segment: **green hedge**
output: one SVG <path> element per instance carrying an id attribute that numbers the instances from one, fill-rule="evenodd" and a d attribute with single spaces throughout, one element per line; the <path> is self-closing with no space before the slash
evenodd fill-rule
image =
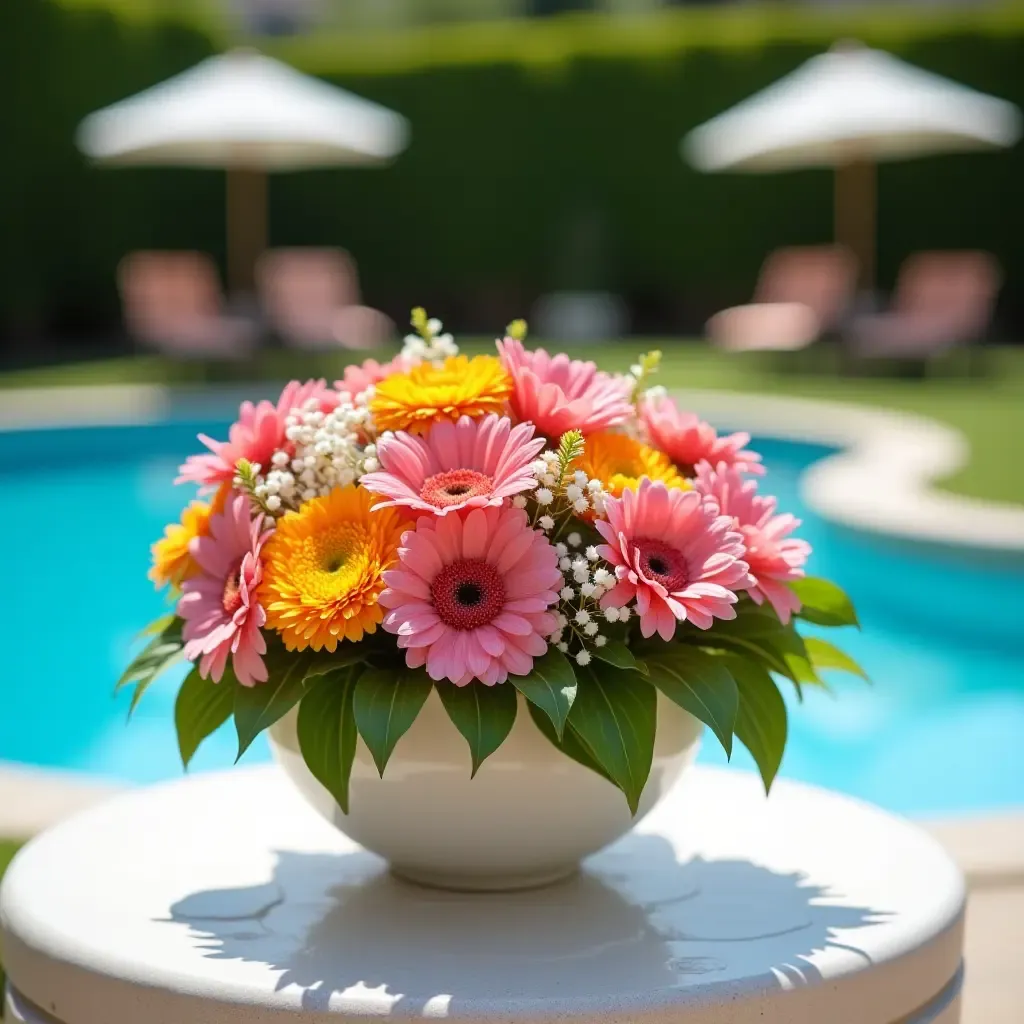
<path id="1" fill-rule="evenodd" d="M 623 290 L 662 327 L 693 325 L 719 304 L 747 296 L 764 253 L 778 244 L 817 242 L 831 237 L 831 179 L 824 171 L 772 176 L 699 176 L 681 161 L 677 144 L 686 130 L 784 74 L 839 35 L 857 35 L 922 66 L 1024 105 L 1024 17 L 1004 9 L 918 16 L 775 10 L 675 11 L 636 26 L 582 14 L 531 22 L 425 29 L 380 41 L 319 38 L 281 45 L 281 56 L 410 117 L 414 141 L 389 169 L 323 171 L 281 176 L 272 185 L 271 233 L 279 244 L 343 244 L 357 256 L 368 299 L 398 314 L 420 300 L 473 328 L 487 328 L 550 287 L 610 287 Z M 223 181 L 215 172 L 88 169 L 74 151 L 71 135 L 80 116 L 197 61 L 214 47 L 200 31 L 167 24 L 125 24 L 106 13 L 58 8 L 42 0 L 19 0 L 14 47 L 6 25 L 14 10 L 0 2 L 0 90 L 19 101 L 5 106 L 3 174 L 14 186 L 0 188 L 0 217 L 15 228 L 0 237 L 0 324 L 38 323 L 67 328 L 104 327 L 117 322 L 113 268 L 124 251 L 143 246 L 197 246 L 223 256 Z M 1023 145 L 1008 153 L 948 156 L 885 166 L 880 179 L 880 275 L 889 283 L 901 258 L 917 247 L 986 246 L 999 256 L 1009 277 L 1007 294 L 1024 293 Z"/>

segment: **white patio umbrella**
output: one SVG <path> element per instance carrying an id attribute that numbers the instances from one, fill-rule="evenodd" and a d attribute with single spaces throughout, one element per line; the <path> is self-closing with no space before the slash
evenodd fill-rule
<path id="1" fill-rule="evenodd" d="M 814 57 L 786 77 L 690 132 L 683 141 L 683 153 L 698 170 L 768 172 L 809 167 L 835 167 L 835 223 L 837 239 L 857 255 L 865 285 L 873 283 L 875 244 L 875 163 L 928 154 L 1011 146 L 1021 134 L 1021 115 L 1013 104 L 979 92 L 903 62 L 882 51 L 843 42 L 826 53 Z"/>
<path id="2" fill-rule="evenodd" d="M 266 172 L 318 167 L 384 163 L 398 154 L 406 145 L 409 127 L 403 117 L 381 106 L 304 75 L 282 63 L 247 49 L 209 58 L 193 68 L 139 94 L 89 115 L 79 126 L 77 141 L 83 152 L 98 161 L 115 165 L 189 166 L 227 169 L 228 270 L 231 289 L 244 290 L 251 285 L 254 262 L 266 245 Z"/>

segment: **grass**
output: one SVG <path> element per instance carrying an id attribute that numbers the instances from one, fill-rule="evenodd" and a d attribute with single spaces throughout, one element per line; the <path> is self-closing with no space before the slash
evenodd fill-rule
<path id="1" fill-rule="evenodd" d="M 556 67 L 576 58 L 633 54 L 655 60 L 675 59 L 686 50 L 707 47 L 742 51 L 780 43 L 812 44 L 825 48 L 837 37 L 859 38 L 870 44 L 893 47 L 908 39 L 966 31 L 995 34 L 1018 34 L 1024 22 L 1020 5 L 1010 0 L 982 8 L 950 6 L 924 10 L 920 4 L 889 2 L 882 11 L 857 8 L 826 13 L 798 2 L 766 6 L 661 8 L 639 17 L 609 17 L 605 11 L 576 11 L 546 18 L 481 15 L 478 3 L 462 0 L 462 16 L 430 22 L 431 2 L 411 9 L 412 24 L 369 16 L 377 0 L 333 0 L 318 30 L 282 40 L 258 39 L 260 46 L 309 72 L 361 74 L 404 73 L 440 66 L 476 65 L 493 62 Z M 58 0 L 63 7 L 107 10 L 125 21 L 146 24 L 169 19 L 207 32 L 216 40 L 227 40 L 240 30 L 230 17 L 204 0 Z"/>
<path id="2" fill-rule="evenodd" d="M 2 878 L 4 872 L 21 844 L 18 842 L 7 840 L 0 840 L 0 878 Z M 2 993 L 4 984 L 4 975 L 2 967 L 2 963 L 0 963 L 0 993 Z"/>
<path id="3" fill-rule="evenodd" d="M 929 416 L 959 429 L 970 441 L 972 454 L 969 464 L 941 484 L 951 491 L 981 498 L 1024 504 L 1024 476 L 1015 465 L 1007 469 L 1008 439 L 1024 436 L 1024 348 L 995 348 L 986 353 L 987 373 L 979 378 L 953 374 L 954 366 L 939 367 L 944 373 L 924 379 L 839 376 L 828 348 L 812 354 L 820 364 L 813 373 L 779 369 L 761 358 L 726 356 L 703 344 L 673 340 L 631 340 L 584 347 L 569 347 L 570 354 L 591 357 L 608 369 L 624 369 L 646 348 L 659 347 L 665 352 L 660 382 L 669 387 L 715 388 L 826 399 L 895 409 Z M 62 366 L 0 375 L 0 388 L 121 383 L 165 383 L 182 384 L 238 382 L 238 370 L 217 371 L 194 366 L 171 365 L 156 355 Z M 244 375 L 251 380 L 278 380 L 293 376 L 338 376 L 342 365 L 342 356 L 303 356 L 268 350 L 246 365 Z M 489 351 L 491 343 L 482 340 L 463 343 L 466 351 Z"/>
<path id="4" fill-rule="evenodd" d="M 814 45 L 824 49 L 838 37 L 858 38 L 869 44 L 892 49 L 911 39 L 965 31 L 998 35 L 1019 33 L 1023 21 L 1020 5 L 1010 1 L 981 9 L 953 7 L 925 10 L 918 4 L 889 2 L 882 11 L 858 7 L 824 14 L 812 5 L 792 4 L 663 8 L 635 18 L 609 17 L 605 11 L 576 11 L 549 18 L 508 18 L 399 26 L 383 32 L 354 32 L 352 24 L 326 25 L 319 31 L 274 42 L 269 51 L 311 73 L 350 74 L 408 73 L 432 67 L 505 63 L 537 67 L 558 67 L 578 58 L 633 55 L 651 60 L 676 60 L 686 51 L 704 48 L 743 52 L 774 44 Z"/>

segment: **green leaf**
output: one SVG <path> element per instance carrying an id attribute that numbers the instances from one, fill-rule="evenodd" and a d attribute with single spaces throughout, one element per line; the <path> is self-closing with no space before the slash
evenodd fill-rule
<path id="1" fill-rule="evenodd" d="M 134 681 L 127 717 L 130 720 L 143 696 L 151 684 L 165 671 L 185 659 L 180 647 L 155 662 L 140 678 Z"/>
<path id="2" fill-rule="evenodd" d="M 804 639 L 796 631 L 792 623 L 784 627 L 779 624 L 773 632 L 745 637 L 719 634 L 717 627 L 710 631 L 703 646 L 739 654 L 762 665 L 768 670 L 784 676 L 794 683 L 798 693 L 802 700 L 801 684 L 824 686 L 823 682 L 818 676 L 807 652 Z"/>
<path id="3" fill-rule="evenodd" d="M 640 797 L 651 769 L 655 736 L 657 699 L 654 687 L 636 672 L 622 673 L 600 663 L 593 663 L 581 673 L 581 681 L 569 717 L 569 722 L 594 758 L 612 780 L 623 792 L 632 813 L 636 815 Z"/>
<path id="4" fill-rule="evenodd" d="M 566 721 L 577 694 L 577 679 L 572 665 L 566 657 L 553 646 L 549 646 L 547 653 L 534 661 L 532 669 L 526 676 L 509 675 L 509 680 L 528 700 L 547 714 L 560 738 L 563 734 Z"/>
<path id="5" fill-rule="evenodd" d="M 369 749 L 381 776 L 398 741 L 410 727 L 431 692 L 432 682 L 423 669 L 409 670 L 369 669 L 358 679 L 354 694 L 354 715 L 359 733 Z"/>
<path id="6" fill-rule="evenodd" d="M 842 589 L 830 581 L 814 577 L 806 577 L 789 583 L 791 588 L 802 603 L 802 608 L 798 615 L 809 622 L 825 626 L 860 626 L 852 601 Z"/>
<path id="7" fill-rule="evenodd" d="M 168 613 L 158 618 L 146 626 L 137 634 L 137 640 L 147 636 L 153 636 L 163 634 L 173 627 L 177 624 L 177 634 L 180 638 L 181 632 L 181 621 L 174 613 Z"/>
<path id="8" fill-rule="evenodd" d="M 737 684 L 740 700 L 735 729 L 736 735 L 751 753 L 758 767 L 767 794 L 779 769 L 787 741 L 788 723 L 786 705 L 778 688 L 768 672 L 756 663 L 738 656 L 727 656 L 724 660 Z"/>
<path id="9" fill-rule="evenodd" d="M 527 708 L 535 724 L 548 741 L 563 754 L 607 780 L 611 785 L 617 785 L 614 781 L 595 759 L 582 740 L 571 726 L 567 726 L 561 738 L 557 735 L 551 721 L 540 708 L 528 701 Z"/>
<path id="10" fill-rule="evenodd" d="M 157 677 L 155 675 L 147 679 L 137 682 L 133 688 L 127 715 L 128 720 L 130 720 L 147 689 Z M 180 660 L 176 658 L 172 661 Z M 163 667 L 169 667 L 169 664 Z"/>
<path id="11" fill-rule="evenodd" d="M 365 663 L 367 656 L 367 651 L 363 644 L 354 644 L 350 643 L 341 645 L 334 653 L 324 651 L 313 655 L 308 662 L 304 677 L 307 682 L 311 682 L 317 677 L 351 666 Z"/>
<path id="12" fill-rule="evenodd" d="M 702 649 L 722 651 L 726 653 L 735 653 L 764 665 L 768 670 L 788 675 L 789 669 L 782 655 L 769 644 L 765 642 L 765 638 L 749 639 L 737 637 L 727 637 L 715 635 L 714 631 L 710 631 L 704 642 L 700 645 Z"/>
<path id="13" fill-rule="evenodd" d="M 815 637 L 805 637 L 804 641 L 808 655 L 815 669 L 833 669 L 847 672 L 858 676 L 866 681 L 870 681 L 868 675 L 854 659 L 828 641 Z"/>
<path id="14" fill-rule="evenodd" d="M 785 628 L 780 622 L 770 604 L 758 605 L 750 600 L 744 600 L 739 602 L 739 607 L 735 618 L 716 620 L 712 630 L 700 630 L 693 626 L 682 638 L 692 643 L 703 644 L 709 636 L 750 639 L 758 637 L 773 636 Z"/>
<path id="15" fill-rule="evenodd" d="M 184 645 L 180 639 L 166 639 L 161 635 L 153 638 L 139 654 L 135 657 L 115 684 L 115 693 L 128 684 L 143 681 L 150 682 L 166 668 L 179 659 Z"/>
<path id="16" fill-rule="evenodd" d="M 823 682 L 817 674 L 809 656 L 804 638 L 791 626 L 785 631 L 763 642 L 780 659 L 785 667 L 784 674 L 797 685 L 804 684 L 823 686 Z"/>
<path id="17" fill-rule="evenodd" d="M 357 731 L 353 709 L 353 699 L 356 682 L 363 670 L 359 665 L 349 665 L 317 676 L 300 701 L 297 722 L 297 735 L 302 756 L 311 773 L 334 797 L 343 813 L 349 814 L 349 784 L 357 741 Z"/>
<path id="18" fill-rule="evenodd" d="M 646 657 L 650 680 L 666 697 L 710 727 L 730 757 L 732 748 L 732 739 L 739 703 L 738 689 L 724 659 L 690 646 L 664 644 L 650 650 Z"/>
<path id="19" fill-rule="evenodd" d="M 434 685 L 451 720 L 469 744 L 472 761 L 471 777 L 475 776 L 482 762 L 502 744 L 514 725 L 518 703 L 516 689 L 506 685 L 487 686 L 475 681 L 460 687 L 445 681 Z"/>
<path id="20" fill-rule="evenodd" d="M 591 653 L 594 658 L 621 669 L 637 671 L 645 675 L 649 674 L 646 664 L 642 661 L 637 660 L 625 644 L 619 641 L 609 640 L 603 647 L 592 646 Z"/>
<path id="21" fill-rule="evenodd" d="M 127 685 L 134 685 L 128 712 L 129 720 L 147 689 L 160 675 L 173 665 L 183 660 L 183 641 L 181 637 L 182 621 L 174 615 L 162 617 L 150 624 L 140 635 L 150 635 L 152 638 L 130 664 L 114 686 L 115 694 Z"/>
<path id="22" fill-rule="evenodd" d="M 748 659 L 754 659 L 771 671 L 785 675 L 799 686 L 796 670 L 803 670 L 801 665 L 791 666 L 786 654 L 803 655 L 802 641 L 792 625 L 784 626 L 769 606 L 758 606 L 747 598 L 740 603 L 737 619 L 716 621 L 712 630 L 703 631 L 692 629 L 680 636 L 684 642 L 706 649 L 737 653 Z"/>
<path id="23" fill-rule="evenodd" d="M 259 734 L 283 717 L 301 698 L 305 692 L 304 679 L 309 659 L 300 654 L 292 653 L 285 658 L 268 659 L 269 679 L 265 682 L 251 687 L 238 685 L 235 692 L 234 707 L 234 717 L 238 740 L 237 762 Z"/>
<path id="24" fill-rule="evenodd" d="M 202 679 L 197 668 L 193 668 L 183 682 L 176 699 L 174 716 L 180 754 L 184 769 L 188 766 L 200 744 L 231 717 L 234 704 L 234 691 L 237 684 L 230 665 L 219 683 Z"/>

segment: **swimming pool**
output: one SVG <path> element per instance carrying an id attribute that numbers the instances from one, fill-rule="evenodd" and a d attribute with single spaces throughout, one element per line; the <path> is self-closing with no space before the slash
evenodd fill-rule
<path id="1" fill-rule="evenodd" d="M 9 526 L 0 616 L 5 644 L 0 709 L 0 759 L 78 771 L 134 782 L 151 782 L 181 774 L 171 716 L 179 673 L 153 686 L 126 727 L 127 694 L 111 698 L 112 684 L 126 663 L 138 630 L 165 609 L 146 577 L 149 546 L 191 494 L 171 483 L 183 455 L 195 450 L 198 430 L 225 437 L 228 423 L 191 418 L 141 426 L 0 432 L 0 485 Z M 835 579 L 853 594 L 863 622 L 863 632 L 845 631 L 838 641 L 868 669 L 875 686 L 838 675 L 835 694 L 809 691 L 802 706 L 791 698 L 790 739 L 782 774 L 828 786 L 906 813 L 970 812 L 1024 804 L 1024 566 L 973 563 L 961 555 L 883 542 L 833 527 L 810 513 L 798 497 L 801 471 L 830 450 L 799 443 L 761 441 L 772 485 L 783 506 L 805 518 L 802 534 L 815 546 L 811 572 Z M 234 738 L 230 724 L 209 740 L 196 757 L 193 770 L 230 766 L 235 756 Z M 270 758 L 264 741 L 256 742 L 243 760 L 251 762 Z M 721 764 L 725 759 L 714 743 L 706 743 L 701 760 Z M 732 763 L 753 767 L 742 749 Z"/>

